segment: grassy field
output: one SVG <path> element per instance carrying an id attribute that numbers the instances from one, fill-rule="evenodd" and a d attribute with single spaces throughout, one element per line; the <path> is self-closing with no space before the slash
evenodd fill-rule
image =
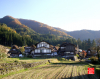
<path id="1" fill-rule="evenodd" d="M 7 77 L 7 75 L 1 79 L 99 79 L 97 75 L 95 74 L 88 74 L 87 72 L 87 68 L 89 67 L 93 67 L 87 63 L 83 62 L 75 61 L 58 61 L 58 59 L 54 58 L 49 59 L 51 58 L 48 59 L 51 60 L 51 63 L 49 64 L 40 65 L 40 66 L 32 68 L 26 69 L 27 70 L 18 71 L 18 74 L 17 72 L 11 75 L 8 75 Z M 26 59 L 28 58 L 24 59 L 26 58 L 22 59 L 22 60 L 27 62 L 28 60 L 33 61 L 31 60 L 35 61 L 48 60 L 46 59 L 45 59 L 41 58 L 43 59 L 38 58 L 34 59 Z M 18 60 L 21 61 L 21 59 Z M 100 65 L 96 65 L 99 66 L 100 66 Z"/>
<path id="2" fill-rule="evenodd" d="M 29 58 L 25 57 L 27 58 L 8 58 L 1 60 L 0 59 L 0 63 L 13 63 L 14 61 L 23 62 L 30 63 L 42 61 L 47 60 L 55 61 L 56 63 L 56 59 L 54 58 Z"/>

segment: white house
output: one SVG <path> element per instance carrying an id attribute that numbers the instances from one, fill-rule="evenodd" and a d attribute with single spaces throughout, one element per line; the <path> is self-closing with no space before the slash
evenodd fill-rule
<path id="1" fill-rule="evenodd" d="M 37 56 L 50 55 L 51 57 L 51 53 L 50 44 L 46 42 L 43 41 L 36 44 L 36 46 L 37 46 L 35 50 L 31 52 L 32 56 Z"/>

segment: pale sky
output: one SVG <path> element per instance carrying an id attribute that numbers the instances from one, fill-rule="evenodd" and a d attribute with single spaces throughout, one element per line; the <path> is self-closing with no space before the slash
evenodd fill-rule
<path id="1" fill-rule="evenodd" d="M 67 31 L 80 30 L 84 29 L 91 30 L 100 30 L 100 0 L 0 0 L 0 18 L 5 17 L 3 16 L 9 15 L 15 18 L 19 18 L 35 20 L 46 24 L 54 27 L 58 27 L 63 29 Z"/>

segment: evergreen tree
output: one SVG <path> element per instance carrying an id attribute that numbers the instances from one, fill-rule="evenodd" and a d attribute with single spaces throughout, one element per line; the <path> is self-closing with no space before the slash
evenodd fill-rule
<path id="1" fill-rule="evenodd" d="M 87 44 L 87 48 L 90 48 L 91 46 L 91 41 L 92 40 L 88 39 Z"/>

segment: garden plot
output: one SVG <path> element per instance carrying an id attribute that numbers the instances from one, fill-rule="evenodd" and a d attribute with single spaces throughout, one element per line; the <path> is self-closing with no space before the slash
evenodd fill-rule
<path id="1" fill-rule="evenodd" d="M 99 79 L 95 74 L 93 75 L 88 74 L 87 71 L 88 66 L 77 64 L 72 65 L 72 64 L 65 65 L 63 64 L 51 64 L 41 67 L 36 68 L 31 70 L 28 70 L 28 71 L 17 74 L 3 78 L 4 79 Z"/>

